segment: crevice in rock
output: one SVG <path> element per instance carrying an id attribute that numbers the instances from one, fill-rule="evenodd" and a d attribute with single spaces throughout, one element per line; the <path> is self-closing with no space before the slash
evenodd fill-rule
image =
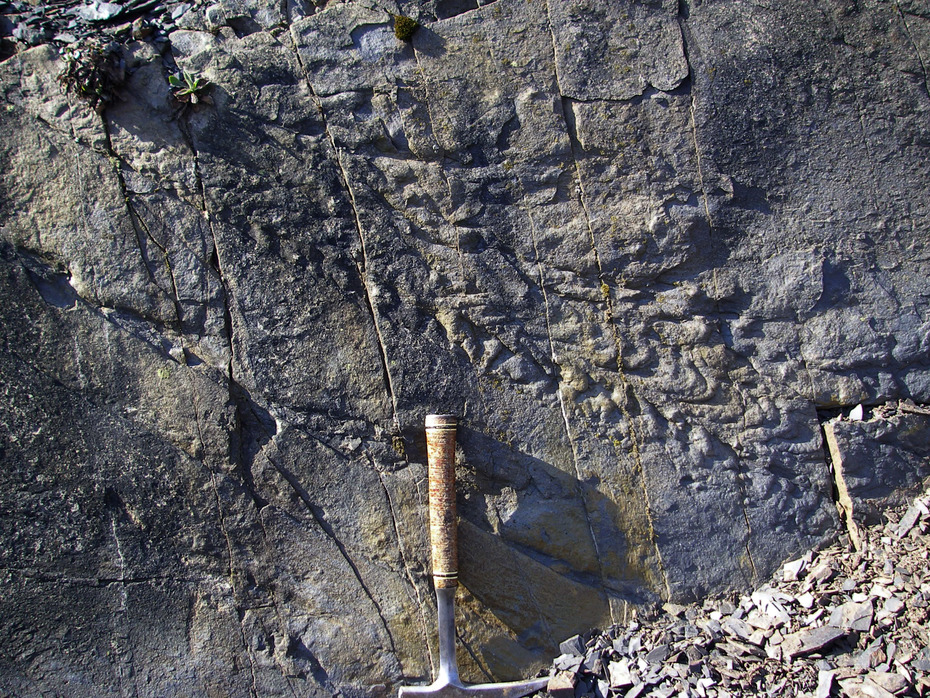
<path id="1" fill-rule="evenodd" d="M 336 696 L 342 695 L 340 691 L 333 685 L 328 673 L 314 653 L 307 647 L 299 637 L 295 637 L 288 635 L 288 643 L 284 654 L 288 658 L 292 658 L 301 660 L 307 664 L 310 671 L 310 676 L 320 685 L 325 687 L 329 690 Z M 306 672 L 302 671 L 297 675 L 306 678 Z"/>
<path id="2" fill-rule="evenodd" d="M 152 284 L 171 299 L 174 307 L 177 324 L 177 330 L 181 333 L 183 312 L 180 303 L 178 289 L 167 248 L 157 241 L 152 235 L 144 221 L 135 209 L 132 200 L 132 194 L 128 188 L 121 170 L 122 161 L 113 148 L 109 125 L 104 114 L 100 116 L 105 137 L 106 154 L 112 165 L 127 212 L 133 227 L 142 262 Z M 158 248 L 161 253 L 172 287 L 170 292 L 160 286 L 152 271 L 149 259 L 143 243 L 143 238 L 148 240 Z"/>
<path id="3" fill-rule="evenodd" d="M 200 197 L 200 208 L 208 224 L 212 244 L 211 263 L 207 268 L 212 269 L 217 276 L 223 290 L 224 328 L 228 344 L 229 356 L 226 372 L 226 378 L 230 401 L 237 406 L 237 423 L 235 429 L 240 430 L 241 424 L 235 390 L 235 354 L 233 340 L 232 319 L 229 304 L 229 289 L 221 267 L 217 235 L 207 205 L 207 199 L 199 162 L 199 155 L 195 140 L 186 123 L 178 120 L 179 129 L 191 153 L 196 187 Z M 216 472 L 208 466 L 213 491 L 216 501 L 218 520 L 226 542 L 228 558 L 228 570 L 231 586 L 235 593 L 236 585 L 233 544 L 224 516 Z M 265 501 L 258 494 L 249 468 L 247 473 L 242 459 L 238 458 L 236 464 L 243 482 L 255 505 L 259 510 Z M 249 657 L 253 686 L 250 692 L 256 697 L 254 661 L 243 631 L 243 644 Z M 205 443 L 202 434 L 198 415 L 198 431 L 201 435 L 201 443 Z M 192 383 L 192 394 L 197 395 Z M 195 415 L 199 414 L 194 404 Z M 240 607 L 236 603 L 237 613 Z"/>
<path id="4" fill-rule="evenodd" d="M 338 169 L 342 185 L 347 195 L 360 245 L 361 259 L 355 261 L 363 289 L 366 307 L 371 318 L 377 341 L 384 385 L 391 401 L 393 431 L 398 434 L 401 430 L 397 406 L 397 399 L 390 370 L 387 348 L 381 329 L 369 282 L 369 266 L 365 235 L 354 191 L 351 185 L 351 180 L 342 160 L 341 152 L 329 127 L 323 105 L 313 86 L 308 72 L 301 59 L 299 52 L 293 47 L 299 63 L 306 79 L 309 92 L 322 122 L 327 139 L 333 154 L 332 159 Z"/>
<path id="5" fill-rule="evenodd" d="M 402 542 L 400 528 L 397 521 L 394 504 L 382 473 L 375 465 L 369 453 L 369 462 L 378 474 L 380 484 L 387 502 L 392 526 L 407 579 L 413 591 L 414 597 L 408 596 L 420 612 L 422 634 L 425 647 L 429 647 L 430 632 L 425 611 L 426 604 L 420 595 L 420 589 L 412 572 Z M 429 653 L 431 669 L 435 675 L 436 667 L 433 661 L 432 653 Z"/>
<path id="6" fill-rule="evenodd" d="M 228 380 L 230 397 L 235 409 L 235 426 L 232 435 L 231 452 L 239 475 L 251 498 L 256 511 L 260 511 L 269 503 L 259 492 L 254 479 L 253 466 L 256 457 L 277 432 L 277 425 L 273 417 L 256 403 L 245 388 L 230 376 Z"/>
<path id="7" fill-rule="evenodd" d="M 74 308 L 78 303 L 82 303 L 91 308 L 95 307 L 78 294 L 69 281 L 71 276 L 64 264 L 56 260 L 40 250 L 36 251 L 21 247 L 17 247 L 12 250 L 25 272 L 27 277 L 46 304 L 59 309 Z"/>
<path id="8" fill-rule="evenodd" d="M 458 627 L 456 629 L 456 637 L 457 641 L 466 651 L 469 656 L 484 676 L 487 682 L 493 682 L 494 680 L 487 665 L 477 653 L 473 649 Z"/>
<path id="9" fill-rule="evenodd" d="M 242 624 L 244 619 L 244 609 L 236 598 L 236 576 L 234 568 L 234 556 L 231 538 L 226 525 L 222 507 L 222 502 L 217 484 L 216 473 L 209 469 L 212 489 L 215 496 L 220 526 L 226 542 L 229 566 L 228 571 L 230 588 L 232 592 L 232 604 L 235 610 L 238 623 L 240 640 L 244 651 L 248 659 L 251 684 L 249 691 L 250 698 L 258 698 L 257 683 L 254 660 L 249 642 Z"/>
<path id="10" fill-rule="evenodd" d="M 560 386 L 557 387 L 560 408 L 567 439 L 571 449 L 578 494 L 581 500 L 584 511 L 587 527 L 598 562 L 599 576 L 603 580 L 605 576 L 601 560 L 601 552 L 590 515 L 590 504 L 584 494 L 581 484 L 583 477 L 580 467 L 576 444 L 572 434 L 567 406 Z M 575 179 L 580 189 L 581 182 L 575 149 L 577 137 L 566 113 L 566 97 L 561 95 L 559 103 L 571 146 L 572 162 L 575 172 Z M 549 26 L 553 44 L 553 57 L 555 57 L 555 39 L 551 24 L 551 16 L 549 16 Z M 594 253 L 599 273 L 600 271 L 600 262 L 595 248 Z M 556 80 L 561 94 L 561 85 L 556 66 Z M 585 209 L 586 222 L 590 233 L 590 220 Z M 553 360 L 558 371 L 559 364 L 553 350 Z M 585 203 L 580 193 L 580 202 L 584 209 Z M 547 325 L 550 336 L 550 348 L 551 346 L 551 327 Z M 550 11 L 547 2 L 547 16 Z M 560 375 L 556 378 L 561 383 Z"/>
<path id="11" fill-rule="evenodd" d="M 745 546 L 746 556 L 751 570 L 752 578 L 752 584 L 756 583 L 759 577 L 752 553 L 751 542 L 753 533 L 746 504 L 745 487 L 741 481 L 740 488 L 742 510 L 747 530 L 748 537 Z M 742 471 L 738 475 L 739 479 L 743 477 Z"/>
<path id="12" fill-rule="evenodd" d="M 552 45 L 552 50 L 553 70 L 559 95 L 562 99 L 566 98 L 566 93 L 562 85 L 562 81 L 559 72 L 557 57 L 558 56 L 557 41 L 553 27 L 553 23 L 551 9 L 549 0 L 546 0 L 546 14 L 548 27 Z M 564 118 L 564 110 L 563 115 Z"/>
<path id="13" fill-rule="evenodd" d="M 115 625 L 111 639 L 111 645 L 116 656 L 116 667 L 121 695 L 127 695 L 127 684 L 132 678 L 132 691 L 130 695 L 138 695 L 138 689 L 135 683 L 132 662 L 132 653 L 129 647 L 127 616 L 128 610 L 128 591 L 125 584 L 119 585 L 119 607 L 113 619 Z M 120 573 L 120 578 L 126 578 L 126 562 L 118 532 L 118 523 L 123 505 L 117 494 L 110 489 L 106 498 L 112 534 L 119 563 Z"/>
<path id="14" fill-rule="evenodd" d="M 682 48 L 688 70 L 688 74 L 683 81 L 681 87 L 687 90 L 689 97 L 689 115 L 692 141 L 695 155 L 696 170 L 700 192 L 708 227 L 708 234 L 711 235 L 714 229 L 713 219 L 711 214 L 708 196 L 704 179 L 702 158 L 696 123 L 696 98 L 695 83 L 690 48 L 691 41 L 690 32 L 685 21 L 690 14 L 687 4 L 684 0 L 680 0 L 678 21 L 682 40 Z M 716 274 L 714 280 L 716 285 Z"/>
<path id="15" fill-rule="evenodd" d="M 479 6 L 478 0 L 435 0 L 435 12 L 438 20 L 450 19 L 463 14 L 477 10 Z"/>
<path id="16" fill-rule="evenodd" d="M 753 532 L 748 509 L 748 494 L 745 484 L 746 475 L 743 465 L 743 460 L 740 453 L 733 449 L 733 454 L 737 465 L 736 470 L 737 489 L 741 508 L 745 521 L 747 533 L 747 539 L 745 545 L 746 554 L 752 575 L 752 579 L 748 580 L 750 585 L 758 584 L 759 576 L 753 557 L 751 548 Z M 735 380 L 734 385 L 742 409 L 740 418 L 742 426 L 741 433 L 746 433 L 749 429 L 746 423 L 747 406 L 749 401 Z"/>
<path id="17" fill-rule="evenodd" d="M 581 482 L 581 476 L 578 464 L 578 456 L 575 441 L 572 436 L 567 406 L 563 392 L 558 385 L 561 371 L 559 361 L 553 340 L 550 306 L 544 278 L 542 264 L 537 242 L 536 225 L 531 213 L 526 210 L 530 225 L 530 231 L 533 248 L 538 279 L 538 284 L 543 297 L 547 336 L 550 352 L 550 358 L 554 371 L 553 377 L 557 384 L 556 390 L 561 414 L 568 442 L 571 449 L 577 482 Z M 596 554 L 600 560 L 598 545 L 588 511 L 588 504 L 579 485 L 578 494 L 582 501 L 589 531 Z M 552 632 L 547 623 L 547 636 L 552 640 Z M 534 605 L 539 607 L 535 597 L 531 592 L 531 597 Z M 602 583 L 605 576 L 601 568 L 600 576 Z M 539 613 L 539 617 L 545 619 L 545 614 Z"/>
<path id="18" fill-rule="evenodd" d="M 226 524 L 222 504 L 222 499 L 220 495 L 215 473 L 208 468 L 210 475 L 211 487 L 215 498 L 217 509 L 217 518 L 226 543 L 228 562 L 228 574 L 232 589 L 236 588 L 235 582 L 234 565 L 233 558 L 234 558 L 232 541 Z"/>
<path id="19" fill-rule="evenodd" d="M 574 95 L 564 94 L 560 96 L 573 103 L 584 104 L 619 104 L 637 106 L 657 95 L 664 95 L 677 94 L 681 89 L 681 85 L 677 86 L 672 90 L 661 90 L 649 84 L 642 90 L 644 91 L 626 98 L 610 97 L 581 97 Z"/>
<path id="20" fill-rule="evenodd" d="M 202 577 L 179 577 L 168 575 L 156 575 L 109 577 L 98 576 L 88 577 L 76 577 L 54 572 L 42 571 L 31 568 L 8 567 L 0 567 L 0 573 L 17 575 L 32 582 L 43 584 L 70 585 L 94 587 L 117 585 L 134 585 L 170 582 L 187 585 L 203 583 L 207 579 Z"/>
<path id="21" fill-rule="evenodd" d="M 286 633 L 288 625 L 285 615 L 282 611 L 280 602 L 277 596 L 278 585 L 272 584 L 267 588 L 271 599 L 271 604 L 250 605 L 249 609 L 268 608 L 273 609 L 279 625 L 281 632 Z M 266 551 L 268 552 L 269 556 L 274 556 L 274 551 L 269 544 L 269 538 L 264 519 L 264 512 L 268 510 L 267 506 L 259 510 L 256 516 L 261 532 Z M 293 685 L 291 676 L 283 675 L 293 698 L 298 698 L 297 692 Z M 327 690 L 331 688 L 327 683 L 326 685 Z M 263 629 L 266 627 L 262 624 Z M 251 646 L 249 650 L 251 653 Z"/>
<path id="22" fill-rule="evenodd" d="M 84 309 L 105 321 L 120 331 L 129 334 L 168 360 L 177 361 L 167 350 L 176 340 L 176 332 L 161 320 L 147 316 L 131 308 L 114 308 L 101 304 L 98 299 L 88 299 L 78 293 L 70 283 L 70 274 L 61 262 L 49 257 L 46 252 L 19 247 L 14 250 L 19 263 L 24 269 L 28 278 L 46 304 L 59 309 L 75 308 L 79 303 Z"/>
<path id="23" fill-rule="evenodd" d="M 192 157 L 193 171 L 196 190 L 200 198 L 199 209 L 202 213 L 210 231 L 212 246 L 209 263 L 205 266 L 216 274 L 223 291 L 224 327 L 229 353 L 229 376 L 233 377 L 233 365 L 235 357 L 233 338 L 233 328 L 229 302 L 230 296 L 228 284 L 225 277 L 219 251 L 220 248 L 214 222 L 209 210 L 205 186 L 200 165 L 200 155 L 193 135 L 186 121 L 179 118 L 178 123 L 179 131 L 188 147 Z"/>
<path id="24" fill-rule="evenodd" d="M 254 457 L 277 431 L 274 419 L 257 405 L 237 379 L 233 321 L 230 305 L 230 291 L 223 269 L 218 238 L 213 219 L 209 212 L 205 185 L 201 171 L 199 154 L 194 137 L 189 128 L 183 121 L 179 121 L 179 128 L 191 153 L 196 189 L 200 198 L 200 209 L 206 221 L 210 234 L 211 251 L 209 263 L 205 266 L 214 273 L 222 288 L 223 328 L 229 354 L 226 369 L 226 377 L 230 401 L 235 407 L 235 424 L 231 435 L 230 453 L 233 458 L 240 478 L 250 496 L 255 509 L 259 511 L 268 503 L 257 490 L 252 469 Z M 249 450 L 252 442 L 258 444 L 257 448 Z"/>
<path id="25" fill-rule="evenodd" d="M 243 649 L 248 659 L 249 665 L 249 673 L 251 680 L 251 684 L 249 687 L 249 695 L 253 698 L 259 698 L 255 662 L 250 644 L 246 635 L 245 629 L 243 625 L 245 609 L 235 600 L 235 586 L 233 586 L 233 605 L 236 612 L 236 618 L 238 622 L 239 634 Z"/>
<path id="26" fill-rule="evenodd" d="M 255 662 L 249 642 L 245 633 L 245 629 L 241 627 L 241 620 L 240 623 L 240 633 L 243 644 L 249 663 L 249 669 L 251 680 L 251 684 L 249 687 L 249 693 L 254 698 L 258 698 L 259 694 L 257 680 Z"/>
<path id="27" fill-rule="evenodd" d="M 396 658 L 403 675 L 403 671 L 392 634 L 388 623 L 381 606 L 364 580 L 363 576 L 344 543 L 340 540 L 331 524 L 327 521 L 320 507 L 314 504 L 309 493 L 301 484 L 297 477 L 290 471 L 270 453 L 266 453 L 268 460 L 303 503 L 311 518 L 325 535 L 331 540 L 343 559 L 352 571 L 353 575 L 363 592 L 378 614 L 383 629 L 390 645 L 389 649 L 392 656 Z"/>
<path id="28" fill-rule="evenodd" d="M 582 208 L 589 237 L 605 308 L 605 322 L 609 326 L 617 354 L 617 375 L 622 385 L 630 392 L 631 387 L 623 369 L 622 343 L 614 313 L 612 295 L 603 270 L 592 224 L 579 162 L 579 152 L 582 148 L 579 139 L 569 99 L 563 96 L 561 100 L 562 114 L 570 144 L 572 163 L 578 188 L 578 198 Z M 629 426 L 634 464 L 634 475 L 640 483 L 652 547 L 655 551 L 658 570 L 665 587 L 666 599 L 671 598 L 670 584 L 658 543 L 650 499 L 645 477 L 645 471 L 640 452 L 639 441 L 633 418 L 626 404 L 620 403 L 618 408 Z M 593 539 L 594 535 L 592 526 L 591 534 Z"/>
<path id="29" fill-rule="evenodd" d="M 832 495 L 840 519 L 853 546 L 860 551 L 864 546 L 864 530 L 877 515 L 876 503 L 887 502 L 895 489 L 905 491 L 927 477 L 926 452 L 923 427 L 930 416 L 930 406 L 907 399 L 866 405 L 845 404 L 838 407 L 818 409 L 817 415 L 820 422 L 826 465 L 831 475 Z M 879 458 L 873 448 L 892 451 L 909 459 L 894 467 L 894 455 Z"/>
<path id="30" fill-rule="evenodd" d="M 446 153 L 438 139 L 438 131 L 436 127 L 436 122 L 433 113 L 433 107 L 425 71 L 420 61 L 419 54 L 414 46 L 414 58 L 417 64 L 417 70 L 426 98 L 424 102 L 429 123 L 430 133 L 436 148 L 434 160 L 440 161 L 447 157 Z"/>
<path id="31" fill-rule="evenodd" d="M 921 66 L 923 74 L 925 91 L 930 97 L 930 80 L 928 80 L 928 72 L 927 65 L 921 52 L 919 44 L 914 40 L 907 20 L 907 16 L 901 9 L 899 2 L 895 1 L 895 7 L 900 17 L 906 33 Z"/>

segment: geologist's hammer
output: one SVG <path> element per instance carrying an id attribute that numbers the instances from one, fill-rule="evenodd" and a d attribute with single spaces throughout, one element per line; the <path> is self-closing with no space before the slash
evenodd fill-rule
<path id="1" fill-rule="evenodd" d="M 426 415 L 425 422 L 427 449 L 429 492 L 429 521 L 432 561 L 432 572 L 437 599 L 439 646 L 439 669 L 433 683 L 427 686 L 404 686 L 399 689 L 399 698 L 427 697 L 434 698 L 520 698 L 545 688 L 548 683 L 547 677 L 520 682 L 465 685 L 460 681 L 456 657 L 454 596 L 458 585 L 457 533 L 455 497 L 455 447 L 457 418 L 450 415 Z"/>

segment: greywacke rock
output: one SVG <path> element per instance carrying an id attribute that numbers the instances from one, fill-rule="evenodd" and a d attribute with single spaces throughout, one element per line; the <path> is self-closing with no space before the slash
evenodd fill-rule
<path id="1" fill-rule="evenodd" d="M 833 410 L 898 401 L 930 402 L 928 243 L 930 15 L 918 3 L 777 3 L 568 0 L 439 0 L 407 3 L 222 1 L 138 6 L 100 26 L 70 21 L 77 4 L 59 3 L 42 17 L 19 3 L 1 6 L 8 23 L 42 29 L 3 39 L 0 212 L 0 526 L 1 693 L 16 695 L 389 695 L 401 682 L 428 681 L 437 653 L 425 520 L 423 415 L 439 411 L 460 414 L 461 662 L 466 681 L 517 678 L 543 666 L 565 637 L 627 619 L 636 606 L 752 587 L 785 562 L 841 532 L 820 424 Z M 128 81 L 102 114 L 60 88 L 62 61 L 47 37 L 97 32 L 122 42 Z M 167 70 L 208 78 L 212 104 L 182 105 L 171 98 Z M 881 469 L 883 492 L 924 478 L 908 455 Z M 421 22 L 410 44 L 395 39 L 392 13 Z M 881 428 L 883 454 L 899 432 Z"/>

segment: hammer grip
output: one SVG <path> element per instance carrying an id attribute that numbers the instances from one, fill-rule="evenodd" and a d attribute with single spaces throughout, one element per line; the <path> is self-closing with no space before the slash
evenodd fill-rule
<path id="1" fill-rule="evenodd" d="M 427 415 L 425 423 L 426 431 L 429 487 L 429 515 L 433 575 L 435 588 L 455 588 L 458 584 L 457 536 L 455 493 L 455 447 L 457 418 L 450 415 Z"/>

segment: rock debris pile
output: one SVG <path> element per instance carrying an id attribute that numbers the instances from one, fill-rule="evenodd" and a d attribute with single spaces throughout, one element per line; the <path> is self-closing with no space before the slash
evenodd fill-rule
<path id="1" fill-rule="evenodd" d="M 930 695 L 930 570 L 928 564 L 930 489 L 907 508 L 886 513 L 886 522 L 863 530 L 863 548 L 858 551 L 840 543 L 784 564 L 772 582 L 739 600 L 709 599 L 700 607 L 666 603 L 654 617 L 642 617 L 587 638 L 576 636 L 564 641 L 550 671 L 549 694 L 557 698 L 596 698 L 764 696 L 796 695 L 823 698 L 833 695 L 877 698 Z"/>
<path id="2" fill-rule="evenodd" d="M 107 39 L 122 43 L 131 40 L 143 40 L 153 43 L 162 53 L 170 45 L 169 34 L 183 25 L 182 18 L 199 5 L 181 0 L 130 0 L 114 3 L 97 0 L 85 3 L 74 0 L 53 0 L 36 4 L 20 0 L 0 0 L 0 61 L 32 46 L 51 43 L 59 47 L 78 46 L 89 38 Z"/>

